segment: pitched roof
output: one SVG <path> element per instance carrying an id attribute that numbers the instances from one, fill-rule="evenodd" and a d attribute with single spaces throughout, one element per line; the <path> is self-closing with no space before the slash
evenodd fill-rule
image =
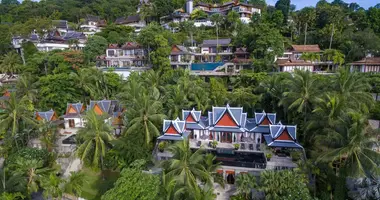
<path id="1" fill-rule="evenodd" d="M 89 106 L 88 105 L 87 110 L 91 110 L 97 105 L 99 106 L 103 113 L 110 114 L 108 115 L 113 116 L 113 113 L 116 112 L 121 111 L 121 107 L 119 106 L 119 102 L 116 100 L 108 100 L 92 101 L 91 99 Z"/>
<path id="2" fill-rule="evenodd" d="M 320 47 L 319 49 L 319 45 L 292 45 L 292 50 L 295 52 L 321 52 Z"/>
<path id="3" fill-rule="evenodd" d="M 181 45 L 173 45 L 171 51 L 171 55 L 178 55 L 191 54 L 191 53 L 190 50 L 189 52 L 187 48 Z"/>
<path id="4" fill-rule="evenodd" d="M 86 16 L 86 20 L 87 22 L 91 21 L 96 22 L 100 21 L 100 18 L 101 17 L 92 15 L 88 15 Z"/>
<path id="5" fill-rule="evenodd" d="M 202 120 L 201 119 L 201 111 L 197 111 L 193 108 L 190 112 L 190 110 L 182 110 L 182 118 L 186 123 L 186 129 L 189 129 L 202 130 L 206 128 L 206 126 Z"/>
<path id="6" fill-rule="evenodd" d="M 249 54 L 249 52 L 247 52 L 247 48 L 242 47 L 238 47 L 238 49 L 237 47 L 234 53 L 235 54 L 241 54 L 246 55 L 244 54 Z"/>
<path id="7" fill-rule="evenodd" d="M 135 22 L 139 22 L 141 19 L 139 15 L 131 15 L 133 16 L 124 17 L 120 17 L 115 20 L 115 23 L 118 24 L 126 24 Z"/>
<path id="8" fill-rule="evenodd" d="M 66 118 L 75 118 L 80 117 L 81 113 L 82 114 L 84 110 L 84 104 L 83 104 L 79 102 L 80 103 L 67 103 L 67 106 L 65 114 L 63 117 Z M 72 110 L 73 108 L 75 113 L 72 113 Z"/>
<path id="9" fill-rule="evenodd" d="M 350 64 L 353 65 L 380 65 L 380 57 L 367 57 L 363 59 L 362 60 L 356 61 Z"/>
<path id="10" fill-rule="evenodd" d="M 70 31 L 66 33 L 63 37 L 64 40 L 79 39 L 86 39 L 86 35 L 85 37 L 84 33 L 80 32 L 72 31 Z"/>
<path id="11" fill-rule="evenodd" d="M 202 44 L 202 47 L 208 47 L 217 46 L 217 44 L 220 46 L 227 46 L 231 43 L 231 39 L 229 38 L 224 38 L 226 39 L 221 39 L 215 40 L 217 39 L 208 40 L 204 40 Z"/>
<path id="12" fill-rule="evenodd" d="M 48 121 L 52 121 L 53 117 L 55 114 L 55 113 L 51 108 L 51 110 L 44 112 L 35 112 L 35 117 L 38 118 L 36 117 L 41 117 L 43 120 Z"/>
<path id="13" fill-rule="evenodd" d="M 163 123 L 163 135 L 162 135 L 156 139 L 161 140 L 182 140 L 187 138 L 188 134 L 188 133 L 185 128 L 185 121 L 181 121 L 178 117 L 176 120 L 164 120 Z M 168 132 L 170 131 L 175 131 L 173 132 Z"/>
<path id="14" fill-rule="evenodd" d="M 296 126 L 292 126 L 279 124 L 277 125 L 270 125 L 270 134 L 268 135 L 264 135 L 264 139 L 265 139 L 269 147 L 278 147 L 299 148 L 304 148 L 299 144 L 297 143 L 296 136 Z"/>
<path id="15" fill-rule="evenodd" d="M 276 113 L 267 113 L 264 111 L 260 113 L 256 113 L 255 111 L 255 121 L 257 125 L 260 125 L 265 119 L 266 118 L 268 119 L 271 124 L 276 124 Z"/>
<path id="16" fill-rule="evenodd" d="M 123 49 L 138 49 L 142 48 L 141 45 L 136 42 L 126 42 L 125 44 L 120 47 Z"/>
<path id="17" fill-rule="evenodd" d="M 212 112 L 209 112 L 208 117 L 209 115 L 209 126 L 210 126 L 209 130 L 218 129 L 219 132 L 220 127 L 221 129 L 225 128 L 229 130 L 230 132 L 230 128 L 233 128 L 235 132 L 244 132 L 246 123 L 247 115 L 246 113 L 243 113 L 243 108 L 241 107 L 230 107 L 227 103 L 226 107 L 214 107 L 212 108 Z M 220 122 L 222 122 L 222 117 L 223 119 L 232 120 L 229 125 L 220 125 L 219 121 Z M 237 125 L 232 125 L 232 124 L 236 124 Z"/>
<path id="18" fill-rule="evenodd" d="M 53 20 L 52 22 L 53 26 L 57 28 L 68 29 L 68 22 L 65 20 Z"/>

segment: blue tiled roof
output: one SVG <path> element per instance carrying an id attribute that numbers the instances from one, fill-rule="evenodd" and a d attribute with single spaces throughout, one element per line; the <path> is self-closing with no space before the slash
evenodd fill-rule
<path id="1" fill-rule="evenodd" d="M 256 123 L 255 123 L 254 119 L 247 119 L 246 125 L 246 129 L 249 131 L 254 128 L 256 127 Z"/>
<path id="2" fill-rule="evenodd" d="M 268 144 L 269 147 L 279 147 L 294 148 L 302 148 L 300 149 L 304 148 L 299 144 L 295 142 L 288 142 L 278 141 L 274 141 Z"/>
<path id="3" fill-rule="evenodd" d="M 201 122 L 199 123 L 190 123 L 186 123 L 186 129 L 195 130 L 204 130 L 205 128 L 205 126 L 202 126 L 200 123 L 203 123 Z"/>
<path id="4" fill-rule="evenodd" d="M 292 138 L 294 140 L 296 140 L 296 126 L 281 125 L 281 124 L 279 125 L 270 125 L 270 133 L 272 137 L 274 139 L 279 137 L 283 132 L 286 129 L 289 134 Z"/>
<path id="5" fill-rule="evenodd" d="M 269 126 L 256 126 L 256 127 L 250 130 L 249 132 L 261 133 L 268 134 L 270 133 Z"/>
<path id="6" fill-rule="evenodd" d="M 263 113 L 255 113 L 255 118 L 256 124 L 261 124 L 262 120 L 263 121 L 265 117 L 267 117 L 271 123 L 271 124 L 275 124 L 276 122 L 276 113 L 265 113 L 265 111 L 261 112 Z"/>
<path id="7" fill-rule="evenodd" d="M 52 118 L 54 114 L 54 111 L 52 110 L 48 110 L 50 111 L 42 112 L 36 112 L 36 116 L 38 114 L 40 117 L 47 121 L 51 121 Z"/>
<path id="8" fill-rule="evenodd" d="M 175 120 L 164 120 L 163 125 L 163 133 L 165 134 L 167 130 L 168 130 L 171 125 L 173 125 L 173 126 L 179 134 L 177 135 L 183 135 L 184 132 L 185 134 L 185 121 L 178 120 L 180 119 L 178 118 Z"/>
<path id="9" fill-rule="evenodd" d="M 242 133 L 246 131 L 242 128 L 228 127 L 210 127 L 209 129 L 210 131 L 225 132 L 237 132 Z"/>

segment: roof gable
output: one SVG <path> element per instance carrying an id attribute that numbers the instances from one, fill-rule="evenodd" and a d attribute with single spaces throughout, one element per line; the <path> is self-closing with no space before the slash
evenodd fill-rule
<path id="1" fill-rule="evenodd" d="M 270 125 L 270 133 L 273 140 L 293 141 L 296 141 L 296 126 L 289 126 L 280 124 L 278 125 Z"/>
<path id="2" fill-rule="evenodd" d="M 179 134 L 179 132 L 175 129 L 173 124 L 172 123 L 166 131 L 165 134 Z"/>
<path id="3" fill-rule="evenodd" d="M 35 114 L 36 120 L 41 121 L 43 120 L 48 121 L 53 121 L 58 119 L 57 115 L 51 108 L 51 110 L 44 112 L 36 112 Z"/>
<path id="4" fill-rule="evenodd" d="M 196 122 L 196 121 L 190 112 L 188 115 L 189 116 L 187 116 L 185 121 L 188 122 Z"/>
<path id="5" fill-rule="evenodd" d="M 276 113 L 267 113 L 264 111 L 261 113 L 255 113 L 255 121 L 257 125 L 267 126 L 273 124 L 271 125 L 276 124 Z"/>
<path id="6" fill-rule="evenodd" d="M 93 107 L 93 111 L 94 110 L 96 114 L 101 115 L 103 114 L 103 111 L 100 106 L 96 103 L 95 104 Z"/>
<path id="7" fill-rule="evenodd" d="M 163 133 L 166 134 L 173 135 L 177 135 L 182 136 L 182 135 L 185 131 L 185 121 L 181 121 L 178 117 L 176 120 L 164 120 L 163 127 Z"/>
<path id="8" fill-rule="evenodd" d="M 234 120 L 229 112 L 225 112 L 223 115 L 218 121 L 215 125 L 218 126 L 238 126 L 238 125 Z"/>
<path id="9" fill-rule="evenodd" d="M 321 51 L 319 47 L 319 45 L 315 44 L 317 45 L 292 45 L 292 50 L 296 52 L 319 52 Z"/>

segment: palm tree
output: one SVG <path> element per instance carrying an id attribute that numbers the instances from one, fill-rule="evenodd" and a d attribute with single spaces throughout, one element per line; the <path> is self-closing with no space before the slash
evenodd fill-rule
<path id="1" fill-rule="evenodd" d="M 238 24 L 240 21 L 239 22 L 240 17 L 238 13 L 234 11 L 230 11 L 232 12 L 229 12 L 227 16 L 227 20 L 233 27 L 233 33 L 232 33 L 235 37 L 237 33 L 238 32 L 236 32 Z"/>
<path id="2" fill-rule="evenodd" d="M 213 182 L 217 183 L 224 188 L 225 184 L 225 180 L 223 176 L 215 171 L 219 168 L 220 168 L 221 164 L 221 163 L 216 161 L 216 156 L 215 156 L 212 154 L 206 154 L 206 155 L 204 158 L 204 162 L 203 164 L 206 169 L 211 175 L 213 179 Z"/>
<path id="3" fill-rule="evenodd" d="M 64 187 L 64 191 L 70 194 L 77 195 L 75 196 L 79 196 L 82 194 L 83 186 L 89 183 L 88 182 L 86 175 L 82 172 L 78 171 L 80 172 L 69 172 L 71 173 L 69 178 L 65 184 Z"/>
<path id="4" fill-rule="evenodd" d="M 328 49 L 323 52 L 323 56 L 326 62 L 332 62 L 333 65 L 336 65 L 341 66 L 344 62 L 345 61 L 344 58 L 345 56 L 340 51 L 333 49 Z M 330 70 L 330 63 L 328 67 Z"/>
<path id="5" fill-rule="evenodd" d="M 252 93 L 252 89 L 250 88 L 237 88 L 235 89 L 234 89 L 231 95 L 231 104 L 241 107 L 244 107 L 245 109 L 252 108 L 252 106 L 256 104 L 259 100 L 259 97 Z"/>
<path id="6" fill-rule="evenodd" d="M 21 60 L 19 55 L 16 53 L 12 51 L 3 56 L 0 63 L 0 70 L 2 73 L 6 73 L 12 75 L 18 72 L 21 64 Z"/>
<path id="7" fill-rule="evenodd" d="M 360 113 L 350 113 L 349 117 L 343 127 L 334 132 L 328 134 L 334 134 L 334 136 L 329 138 L 334 138 L 333 141 L 320 140 L 320 145 L 325 144 L 325 148 L 327 151 L 319 156 L 317 160 L 318 162 L 325 161 L 331 163 L 335 162 L 341 167 L 348 176 L 357 177 L 366 176 L 368 173 L 373 174 L 378 174 L 380 171 L 378 165 L 380 158 L 380 153 L 373 150 L 374 145 L 378 145 L 377 142 L 376 133 L 373 131 L 365 124 L 366 120 Z"/>
<path id="8" fill-rule="evenodd" d="M 86 122 L 85 127 L 79 130 L 77 135 L 80 142 L 76 151 L 78 156 L 86 165 L 90 166 L 95 169 L 103 169 L 104 163 L 104 158 L 107 152 L 110 147 L 110 143 L 113 138 L 111 135 L 112 129 L 105 121 L 108 117 L 104 115 L 99 116 L 93 110 L 89 110 L 84 117 Z"/>
<path id="9" fill-rule="evenodd" d="M 42 177 L 52 171 L 52 169 L 45 168 L 43 167 L 43 163 L 41 160 L 29 159 L 20 159 L 15 162 L 14 166 L 11 166 L 15 169 L 12 173 L 14 177 L 15 176 L 21 175 L 26 179 L 27 183 L 27 192 L 29 195 L 34 192 L 37 192 L 39 189 L 39 182 L 41 181 L 41 177 Z"/>
<path id="10" fill-rule="evenodd" d="M 36 84 L 34 84 L 34 82 L 33 77 L 29 74 L 23 74 L 23 75 L 19 77 L 17 82 L 16 84 L 17 96 L 18 98 L 22 98 L 23 96 L 27 96 L 30 101 L 35 102 L 36 103 L 38 90 L 36 88 Z"/>
<path id="11" fill-rule="evenodd" d="M 195 29 L 194 22 L 195 21 L 188 20 L 190 21 L 185 21 L 180 24 L 180 27 L 181 31 L 182 31 L 189 34 L 191 45 L 189 46 L 193 46 L 193 34 Z"/>
<path id="12" fill-rule="evenodd" d="M 284 98 L 280 101 L 280 105 L 289 105 L 287 110 L 292 111 L 296 111 L 303 114 L 304 120 L 304 124 L 306 124 L 306 120 L 311 109 L 313 101 L 314 103 L 319 92 L 316 85 L 317 83 L 315 77 L 313 77 L 310 71 L 306 71 L 296 70 L 294 74 L 294 78 L 287 81 L 287 85 L 290 91 L 284 93 Z"/>
<path id="13" fill-rule="evenodd" d="M 204 13 L 206 12 L 200 9 L 194 9 L 192 13 L 190 15 L 192 20 L 201 19 L 207 18 L 207 13 Z"/>
<path id="14" fill-rule="evenodd" d="M 136 99 L 132 100 L 133 106 L 128 109 L 126 114 L 129 120 L 130 119 L 128 128 L 125 134 L 131 134 L 134 132 L 139 132 L 143 131 L 145 137 L 146 145 L 148 145 L 151 143 L 154 136 L 158 136 L 160 133 L 158 124 L 162 123 L 163 118 L 164 119 L 165 115 L 161 114 L 162 103 L 158 101 L 158 97 L 152 97 L 145 93 L 139 95 Z"/>
<path id="15" fill-rule="evenodd" d="M 209 173 L 202 163 L 204 162 L 204 155 L 201 148 L 194 152 L 192 152 L 190 148 L 188 140 L 183 140 L 172 145 L 168 147 L 168 151 L 172 153 L 173 156 L 170 160 L 166 160 L 161 163 L 162 167 L 164 168 L 166 173 L 165 178 L 169 180 L 174 179 L 176 180 L 177 184 L 186 186 L 190 191 L 194 191 L 198 186 L 197 181 L 201 181 L 207 184 L 212 184 L 211 174 Z"/>
<path id="16" fill-rule="evenodd" d="M 4 108 L 2 112 L 0 112 L 0 126 L 3 131 L 7 131 L 10 130 L 11 132 L 11 136 L 15 138 L 16 145 L 18 149 L 18 144 L 17 142 L 16 135 L 20 130 L 20 125 L 28 124 L 31 125 L 35 125 L 35 120 L 33 119 L 33 115 L 30 109 L 30 103 L 29 99 L 25 96 L 21 98 L 17 98 L 15 93 L 11 93 L 9 99 L 4 101 L 3 100 Z"/>
<path id="17" fill-rule="evenodd" d="M 314 61 L 319 61 L 321 60 L 320 55 L 319 53 L 303 53 L 300 58 L 303 60 L 307 61 L 316 62 Z"/>
<path id="18" fill-rule="evenodd" d="M 340 96 L 341 100 L 351 108 L 361 108 L 362 111 L 367 112 L 371 108 L 374 103 L 373 96 L 368 92 L 371 88 L 364 76 L 360 76 L 356 73 L 351 73 L 346 69 L 341 69 L 336 77 L 335 84 L 336 82 L 335 89 Z"/>
<path id="19" fill-rule="evenodd" d="M 87 98 L 90 94 L 92 98 L 93 97 L 95 96 L 95 90 L 93 82 L 95 81 L 94 78 L 95 77 L 93 71 L 93 69 L 87 68 L 81 68 L 75 74 L 74 72 L 70 74 L 74 79 L 79 87 L 82 89 L 82 100 L 83 102 L 87 102 Z"/>
<path id="20" fill-rule="evenodd" d="M 214 25 L 216 29 L 217 43 L 217 51 L 218 53 L 219 43 L 219 28 L 221 24 L 223 21 L 223 16 L 220 14 L 216 13 L 216 14 L 211 15 L 210 19 L 211 21 Z"/>
<path id="21" fill-rule="evenodd" d="M 174 86 L 170 86 L 169 84 L 168 89 L 168 93 L 165 98 L 166 100 L 167 98 L 167 106 L 165 107 L 169 108 L 168 113 L 168 115 L 169 117 L 174 119 L 181 116 L 182 110 L 183 109 L 189 108 L 190 103 L 188 101 L 186 96 L 180 86 L 181 85 Z"/>
<path id="22" fill-rule="evenodd" d="M 47 176 L 43 177 L 41 180 L 41 186 L 44 190 L 43 192 L 43 196 L 47 199 L 53 198 L 54 199 L 62 198 L 63 194 L 62 185 L 64 185 L 65 181 L 53 173 L 52 173 Z"/>
<path id="23" fill-rule="evenodd" d="M 236 182 L 237 186 L 237 192 L 241 195 L 247 200 L 250 199 L 250 194 L 252 189 L 257 187 L 256 179 L 253 175 L 249 174 L 239 174 L 241 175 L 237 176 Z"/>
<path id="24" fill-rule="evenodd" d="M 367 177 L 363 178 L 353 179 L 348 179 L 347 182 L 347 187 L 349 190 L 348 195 L 351 199 L 360 200 L 373 200 L 380 199 L 380 177 Z"/>
<path id="25" fill-rule="evenodd" d="M 5 200 L 10 200 L 23 199 L 26 197 L 19 192 L 15 193 L 9 193 L 5 192 L 1 194 L 0 199 Z"/>

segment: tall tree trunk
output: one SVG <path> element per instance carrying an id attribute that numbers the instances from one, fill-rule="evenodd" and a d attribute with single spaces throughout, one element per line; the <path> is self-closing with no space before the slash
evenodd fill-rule
<path id="1" fill-rule="evenodd" d="M 20 52 L 23 64 L 25 67 L 26 62 L 25 61 L 23 50 L 22 46 L 20 49 Z"/>
<path id="2" fill-rule="evenodd" d="M 305 31 L 304 36 L 305 34 L 304 39 L 304 45 L 306 45 L 307 41 L 307 35 L 308 23 L 306 23 L 305 26 Z"/>
<path id="3" fill-rule="evenodd" d="M 334 24 L 332 24 L 332 29 L 330 39 L 329 49 L 331 49 L 332 45 L 333 38 L 334 34 L 334 27 L 335 29 Z"/>

